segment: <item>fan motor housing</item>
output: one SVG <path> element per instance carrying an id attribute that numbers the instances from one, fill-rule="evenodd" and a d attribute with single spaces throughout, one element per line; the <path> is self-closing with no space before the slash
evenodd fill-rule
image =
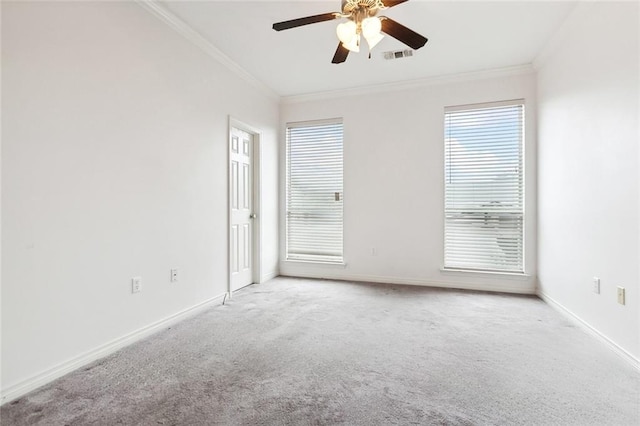
<path id="1" fill-rule="evenodd" d="M 380 8 L 385 7 L 381 0 L 342 0 L 342 14 L 350 14 L 359 9 L 367 11 L 369 16 L 374 16 Z"/>

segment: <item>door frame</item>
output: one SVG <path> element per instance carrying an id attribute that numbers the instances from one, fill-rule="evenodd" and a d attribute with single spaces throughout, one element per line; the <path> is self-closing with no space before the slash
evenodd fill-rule
<path id="1" fill-rule="evenodd" d="M 260 130 L 252 126 L 229 115 L 228 120 L 228 125 L 226 142 L 227 146 L 227 295 L 232 298 L 231 281 L 231 212 L 231 208 L 232 204 L 231 199 L 231 145 L 232 129 L 234 128 L 251 134 L 253 139 L 252 154 L 252 209 L 256 217 L 253 221 L 251 236 L 252 246 L 251 250 L 252 262 L 252 284 L 256 284 L 261 282 L 261 231 L 261 184 L 260 180 L 261 160 L 261 134 Z"/>

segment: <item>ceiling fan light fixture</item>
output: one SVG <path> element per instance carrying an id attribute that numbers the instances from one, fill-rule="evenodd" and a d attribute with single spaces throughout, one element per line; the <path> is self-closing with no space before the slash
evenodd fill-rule
<path id="1" fill-rule="evenodd" d="M 351 43 L 353 38 L 357 35 L 357 26 L 355 22 L 350 20 L 339 24 L 336 29 L 337 35 L 339 39 L 343 44 L 347 44 Z"/>
<path id="2" fill-rule="evenodd" d="M 354 36 L 347 43 L 343 42 L 342 45 L 347 49 L 353 52 L 359 52 L 360 50 L 360 35 L 358 34 L 354 34 Z"/>
<path id="3" fill-rule="evenodd" d="M 373 49 L 384 37 L 381 33 L 381 22 L 379 18 L 375 17 L 368 17 L 362 21 L 361 26 L 362 30 L 362 34 L 365 38 L 369 46 L 369 50 Z"/>
<path id="4" fill-rule="evenodd" d="M 367 38 L 372 37 L 380 33 L 382 27 L 380 19 L 377 17 L 369 17 L 362 20 L 361 26 L 362 30 L 362 34 Z"/>
<path id="5" fill-rule="evenodd" d="M 368 37 L 366 35 L 365 38 L 368 44 L 369 48 L 369 50 L 373 49 L 384 37 L 381 33 L 378 33 Z"/>
<path id="6" fill-rule="evenodd" d="M 387 34 L 415 50 L 424 46 L 428 39 L 412 30 L 385 16 L 376 16 L 381 10 L 385 10 L 408 1 L 409 0 L 342 0 L 341 12 L 332 12 L 320 14 L 274 23 L 271 27 L 276 31 L 280 31 L 322 22 L 346 18 L 346 22 L 339 23 L 336 28 L 336 34 L 340 41 L 331 62 L 337 64 L 345 62 L 350 51 L 359 52 L 362 37 L 366 40 L 369 48 L 369 58 L 371 58 L 371 51 Z"/>

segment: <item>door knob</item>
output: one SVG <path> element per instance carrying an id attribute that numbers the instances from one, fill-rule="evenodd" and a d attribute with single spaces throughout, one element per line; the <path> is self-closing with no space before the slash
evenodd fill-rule
<path id="1" fill-rule="evenodd" d="M 254 213 L 253 213 L 252 214 L 251 213 L 249 217 L 250 219 L 254 219 L 258 216 Z"/>

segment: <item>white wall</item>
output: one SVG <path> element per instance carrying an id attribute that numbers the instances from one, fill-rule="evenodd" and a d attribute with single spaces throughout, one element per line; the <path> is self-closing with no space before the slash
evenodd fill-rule
<path id="1" fill-rule="evenodd" d="M 443 286 L 529 293 L 535 292 L 535 193 L 535 77 L 532 72 L 516 75 L 434 84 L 389 92 L 351 95 L 333 99 L 288 99 L 281 108 L 282 129 L 289 122 L 338 117 L 344 117 L 344 254 L 346 267 L 282 261 L 280 267 L 281 274 L 370 281 Z M 442 272 L 443 257 L 444 207 L 444 106 L 516 99 L 526 99 L 526 255 L 525 266 L 528 277 L 509 277 L 497 275 Z M 284 259 L 284 222 L 281 222 L 281 259 Z M 371 254 L 372 247 L 376 249 L 376 256 Z"/>
<path id="2" fill-rule="evenodd" d="M 540 60 L 538 89 L 539 127 L 539 273 L 541 293 L 562 306 L 637 359 L 640 358 L 640 217 L 639 202 L 640 186 L 639 125 L 639 10 L 637 3 L 587 2 L 579 5 Z M 626 287 L 627 306 L 616 304 L 616 286 Z M 592 279 L 595 275 L 601 279 L 601 295 L 592 293 Z"/>
<path id="3" fill-rule="evenodd" d="M 2 2 L 2 266 L 2 391 L 9 394 L 32 384 L 107 343 L 224 293 L 227 288 L 227 140 L 229 115 L 262 131 L 262 163 L 263 276 L 277 272 L 278 181 L 277 152 L 278 102 L 246 83 L 134 2 Z M 142 292 L 132 296 L 130 278 L 142 276 Z M 169 269 L 179 267 L 179 283 L 169 283 Z"/>

